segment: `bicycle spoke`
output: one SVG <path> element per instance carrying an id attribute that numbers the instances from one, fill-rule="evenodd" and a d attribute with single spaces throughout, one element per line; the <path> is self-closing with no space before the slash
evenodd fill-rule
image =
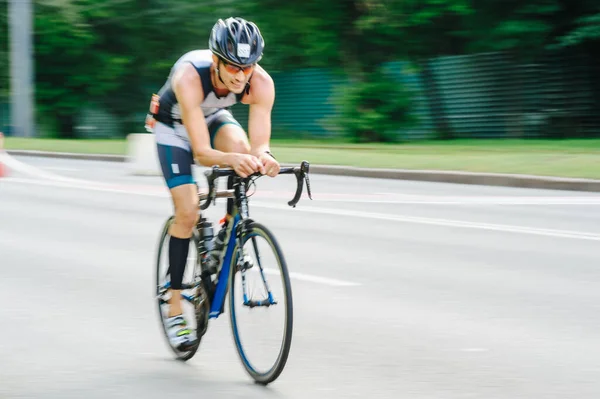
<path id="1" fill-rule="evenodd" d="M 256 242 L 256 237 L 252 237 L 251 239 L 253 244 L 253 246 L 258 264 L 261 277 L 266 291 L 269 304 L 275 304 L 277 303 L 274 299 L 273 295 L 266 278 L 265 275 L 260 258 L 260 256 L 257 243 Z"/>

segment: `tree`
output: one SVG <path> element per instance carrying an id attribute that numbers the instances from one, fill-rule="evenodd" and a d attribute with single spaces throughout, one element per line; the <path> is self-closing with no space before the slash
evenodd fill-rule
<path id="1" fill-rule="evenodd" d="M 261 62 L 269 71 L 280 72 L 303 68 L 326 68 L 347 77 L 351 85 L 340 92 L 339 105 L 348 130 L 361 140 L 388 140 L 395 135 L 389 129 L 410 122 L 410 95 L 395 75 L 390 75 L 385 67 L 390 61 L 407 60 L 419 68 L 433 107 L 440 137 L 453 137 L 444 117 L 429 61 L 434 56 L 493 51 L 508 51 L 523 59 L 540 55 L 545 49 L 584 46 L 595 56 L 600 36 L 600 9 L 594 0 L 534 0 L 527 2 L 512 0 L 350 0 L 287 2 L 276 0 L 247 0 L 241 3 L 230 0 L 197 1 L 193 0 L 109 0 L 34 0 L 36 96 L 38 119 L 44 124 L 52 122 L 62 135 L 74 136 L 78 116 L 86 109 L 102 108 L 110 118 L 124 122 L 124 130 L 141 128 L 150 95 L 160 88 L 174 61 L 187 50 L 206 47 L 210 30 L 217 18 L 240 16 L 257 22 L 266 40 L 265 56 Z M 0 44 L 0 96 L 9 89 L 8 40 Z M 6 1 L 0 11 L 0 35 L 7 37 Z M 375 100 L 379 95 L 397 100 L 384 104 Z"/>
<path id="2" fill-rule="evenodd" d="M 166 77 L 172 64 L 184 51 L 201 46 L 206 46 L 209 32 L 215 19 L 214 10 L 209 3 L 203 4 L 193 0 L 180 0 L 174 3 L 155 0 L 112 0 L 102 3 L 90 0 L 51 2 L 37 0 L 35 6 L 35 24 L 36 98 L 40 120 L 56 121 L 56 128 L 62 136 L 73 136 L 77 117 L 83 110 L 99 108 L 111 118 L 125 123 L 124 128 L 138 129 L 144 122 L 142 115 L 153 91 L 158 90 Z"/>

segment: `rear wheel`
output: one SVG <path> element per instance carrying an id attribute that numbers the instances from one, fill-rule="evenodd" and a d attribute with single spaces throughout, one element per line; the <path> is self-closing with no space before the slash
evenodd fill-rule
<path id="1" fill-rule="evenodd" d="M 231 266 L 229 290 L 230 315 L 235 345 L 243 365 L 246 370 L 255 381 L 265 385 L 277 379 L 285 367 L 291 346 L 293 319 L 292 290 L 287 266 L 280 247 L 272 233 L 263 225 L 253 222 L 242 238 L 242 252 L 237 241 L 233 254 Z M 251 278 L 257 278 L 259 289 L 249 288 Z M 281 314 L 281 319 L 271 328 L 269 324 Z M 276 336 L 272 341 L 266 342 L 271 333 Z M 260 319 L 251 321 L 252 316 Z M 253 344 L 253 339 L 259 342 Z M 273 352 L 271 357 L 267 352 Z M 278 291 L 277 286 L 282 286 Z"/>
<path id="2" fill-rule="evenodd" d="M 196 343 L 188 350 L 182 351 L 171 345 L 165 324 L 165 320 L 168 315 L 170 293 L 170 281 L 168 273 L 169 261 L 168 251 L 170 235 L 168 234 L 169 228 L 174 221 L 173 215 L 164 224 L 160 237 L 156 262 L 156 269 L 155 292 L 158 309 L 158 314 L 163 333 L 167 343 L 177 359 L 186 361 L 192 358 L 198 349 L 202 335 L 206 330 L 208 322 L 209 304 L 206 293 L 200 279 L 200 266 L 197 254 L 198 242 L 199 238 L 195 230 L 190 243 L 189 252 L 183 279 L 183 288 L 181 292 L 183 312 L 190 328 L 195 332 L 197 339 Z"/>

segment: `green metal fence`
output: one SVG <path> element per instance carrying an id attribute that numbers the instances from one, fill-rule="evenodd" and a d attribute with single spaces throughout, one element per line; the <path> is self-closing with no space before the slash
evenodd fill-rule
<path id="1" fill-rule="evenodd" d="M 335 86 L 346 83 L 345 79 L 324 69 L 307 69 L 288 73 L 271 73 L 275 86 L 276 98 L 272 113 L 272 128 L 274 137 L 298 137 L 313 136 L 320 137 L 333 134 L 328 128 L 327 118 L 335 114 L 336 108 L 332 101 L 332 97 Z M 243 127 L 247 129 L 248 106 L 240 103 L 232 107 L 232 111 Z"/>
<path id="2" fill-rule="evenodd" d="M 454 136 L 476 138 L 586 136 L 600 137 L 600 64 L 598 55 L 572 51 L 548 52 L 534 62 L 518 62 L 508 53 L 490 53 L 432 58 L 425 65 L 430 73 L 425 73 L 422 65 L 418 67 L 407 62 L 392 62 L 385 66 L 395 74 L 398 84 L 403 84 L 412 91 L 413 113 L 418 120 L 413 126 L 398 129 L 398 136 L 406 140 L 412 140 L 436 137 L 436 128 L 445 122 Z M 332 129 L 330 119 L 336 112 L 333 97 L 336 86 L 349 84 L 347 79 L 326 69 L 307 69 L 272 75 L 276 88 L 276 99 L 272 116 L 273 137 L 324 137 L 339 134 L 339 130 Z M 147 103 L 132 108 L 132 119 L 142 132 Z M 10 128 L 9 104 L 0 100 L 0 129 Z M 247 129 L 248 107 L 238 103 L 231 110 L 243 126 Z M 83 112 L 78 118 L 78 125 L 85 126 L 103 124 L 100 113 L 92 117 Z M 102 131 L 119 137 L 130 132 L 119 132 L 113 120 L 110 128 Z M 160 82 L 149 86 L 155 88 Z"/>
<path id="3" fill-rule="evenodd" d="M 596 97 L 597 78 L 592 72 L 594 67 L 586 54 L 566 52 L 547 54 L 535 63 L 517 63 L 509 54 L 495 53 L 438 58 L 431 61 L 444 110 L 444 115 L 456 136 L 481 138 L 498 137 L 528 137 L 570 135 L 587 136 L 599 134 L 600 126 L 597 116 L 600 109 Z"/>
<path id="4" fill-rule="evenodd" d="M 439 57 L 428 60 L 432 72 L 429 83 L 425 81 L 423 70 L 404 62 L 389 63 L 386 67 L 395 72 L 398 82 L 406 85 L 413 92 L 413 113 L 417 118 L 416 125 L 398 131 L 398 135 L 407 140 L 431 138 L 436 136 L 435 120 L 445 120 L 455 137 L 488 138 L 530 137 L 571 135 L 580 136 L 600 136 L 600 97 L 598 68 L 588 54 L 573 52 L 549 52 L 534 63 L 519 63 L 510 54 L 497 52 L 471 55 Z M 277 96 L 273 112 L 273 135 L 298 136 L 329 136 L 336 133 L 326 128 L 326 120 L 337 111 L 331 100 L 334 87 L 348 82 L 322 68 L 273 75 Z M 232 110 L 246 127 L 247 107 L 237 104 Z M 426 83 L 435 90 L 426 91 Z M 434 115 L 434 103 L 439 105 Z"/>

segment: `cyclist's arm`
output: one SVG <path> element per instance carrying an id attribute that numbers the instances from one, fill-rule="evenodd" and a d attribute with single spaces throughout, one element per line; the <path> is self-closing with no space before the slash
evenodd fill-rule
<path id="1" fill-rule="evenodd" d="M 253 77 L 251 86 L 252 100 L 249 107 L 248 133 L 250 141 L 252 155 L 259 157 L 270 149 L 271 125 L 271 112 L 273 107 L 275 96 L 275 92 L 273 80 L 265 71 L 261 69 L 260 73 Z"/>
<path id="2" fill-rule="evenodd" d="M 225 166 L 229 166 L 229 154 L 211 148 L 208 128 L 200 105 L 203 101 L 204 95 L 200 78 L 194 67 L 190 64 L 185 64 L 174 74 L 172 86 L 180 107 L 180 110 L 183 123 L 188 133 L 193 155 L 195 161 L 204 166 L 210 166 L 214 165 Z"/>

